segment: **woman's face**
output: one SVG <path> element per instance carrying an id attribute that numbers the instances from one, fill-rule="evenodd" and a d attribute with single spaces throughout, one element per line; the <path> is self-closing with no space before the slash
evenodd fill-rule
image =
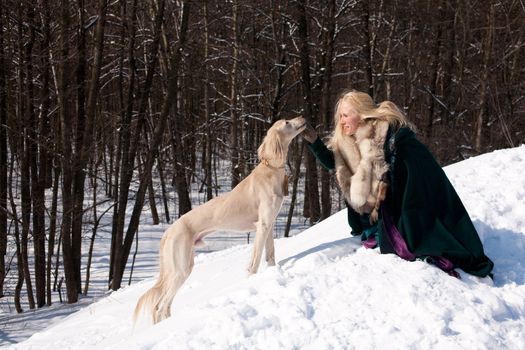
<path id="1" fill-rule="evenodd" d="M 353 135 L 356 131 L 359 124 L 361 118 L 355 109 L 350 103 L 346 101 L 342 101 L 339 106 L 339 114 L 341 126 L 344 134 L 348 136 Z"/>

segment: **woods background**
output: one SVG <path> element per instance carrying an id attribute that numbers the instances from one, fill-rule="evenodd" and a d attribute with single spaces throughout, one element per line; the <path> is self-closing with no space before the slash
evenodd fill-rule
<path id="1" fill-rule="evenodd" d="M 83 242 L 90 240 L 92 250 L 102 214 L 112 217 L 108 287 L 119 289 L 144 204 L 150 207 L 154 222 L 169 222 L 191 209 L 190 183 L 197 182 L 208 199 L 231 188 L 220 188 L 216 177 L 218 160 L 228 160 L 232 188 L 257 164 L 256 150 L 266 130 L 274 120 L 302 115 L 325 137 L 332 128 L 333 105 L 338 94 L 347 87 L 368 92 L 378 102 L 387 99 L 399 104 L 419 130 L 419 136 L 443 165 L 495 149 L 516 146 L 525 142 L 525 3 L 521 0 L 488 1 L 482 0 L 352 0 L 264 1 L 87 0 L 0 0 L 0 296 L 14 296 L 16 311 L 21 312 L 20 296 L 24 287 L 30 308 L 50 305 L 58 277 L 65 276 L 68 303 L 74 303 L 89 287 L 89 259 L 86 274 L 81 274 Z M 313 223 L 332 214 L 333 181 L 297 140 L 290 151 L 290 171 L 295 173 L 290 211 L 298 210 Z M 300 166 L 305 170 L 305 190 L 298 191 Z M 15 282 L 3 285 L 11 273 Z M 174 201 L 178 210 L 169 209 Z M 98 209 L 104 203 L 105 213 Z"/>

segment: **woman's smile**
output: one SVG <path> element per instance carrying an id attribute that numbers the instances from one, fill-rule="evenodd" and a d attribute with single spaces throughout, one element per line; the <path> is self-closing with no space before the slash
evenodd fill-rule
<path id="1" fill-rule="evenodd" d="M 359 123 L 361 119 L 358 113 L 355 109 L 350 103 L 346 101 L 342 101 L 339 107 L 339 111 L 340 119 L 341 126 L 345 135 L 349 136 L 353 135 L 356 131 L 358 127 Z"/>

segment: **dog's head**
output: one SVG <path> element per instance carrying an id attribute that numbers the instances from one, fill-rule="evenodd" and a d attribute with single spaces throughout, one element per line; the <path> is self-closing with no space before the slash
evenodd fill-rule
<path id="1" fill-rule="evenodd" d="M 272 159 L 279 163 L 284 163 L 286 159 L 287 149 L 291 141 L 300 133 L 305 129 L 306 123 L 304 117 L 298 117 L 290 120 L 279 120 L 272 125 L 258 150 L 259 159 Z"/>
<path id="2" fill-rule="evenodd" d="M 305 129 L 306 123 L 305 119 L 302 117 L 297 117 L 288 121 L 283 119 L 278 121 L 273 125 L 269 131 L 274 130 L 279 134 L 282 141 L 288 145 L 292 140 L 294 138 Z"/>

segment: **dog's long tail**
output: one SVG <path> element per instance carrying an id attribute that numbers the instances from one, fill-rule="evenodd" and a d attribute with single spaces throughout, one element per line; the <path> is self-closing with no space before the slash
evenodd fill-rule
<path id="1" fill-rule="evenodd" d="M 135 325 L 140 314 L 142 310 L 145 310 L 147 314 L 154 316 L 154 305 L 158 305 L 163 293 L 161 286 L 162 284 L 157 281 L 153 287 L 140 297 L 135 308 L 133 315 L 133 324 Z M 155 323 L 154 318 L 153 321 Z"/>
<path id="2" fill-rule="evenodd" d="M 147 314 L 151 315 L 154 324 L 170 317 L 171 304 L 175 295 L 180 287 L 188 277 L 191 272 L 193 265 L 193 240 L 184 223 L 179 220 L 170 227 L 161 240 L 160 255 L 160 269 L 158 279 L 152 288 L 147 291 L 138 301 L 133 316 L 133 323 L 135 324 L 142 310 Z"/>

